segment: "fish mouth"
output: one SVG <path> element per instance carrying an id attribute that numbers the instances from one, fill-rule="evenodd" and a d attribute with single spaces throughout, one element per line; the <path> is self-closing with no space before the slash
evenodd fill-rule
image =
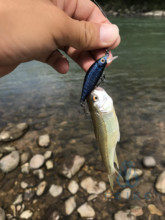
<path id="1" fill-rule="evenodd" d="M 118 56 L 115 56 L 109 59 L 107 59 L 107 60 L 108 65 L 110 63 L 114 60 L 118 58 Z"/>

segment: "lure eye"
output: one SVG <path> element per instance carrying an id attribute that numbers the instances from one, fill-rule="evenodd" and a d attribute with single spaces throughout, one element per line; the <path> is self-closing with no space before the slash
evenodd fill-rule
<path id="1" fill-rule="evenodd" d="M 98 99 L 98 97 L 97 96 L 93 96 L 93 100 L 95 103 Z"/>
<path id="2" fill-rule="evenodd" d="M 104 63 L 105 61 L 105 59 L 103 57 L 101 60 L 101 63 Z"/>

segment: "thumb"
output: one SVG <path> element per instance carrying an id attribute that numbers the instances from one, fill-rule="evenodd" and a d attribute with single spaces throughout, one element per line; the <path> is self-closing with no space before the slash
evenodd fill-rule
<path id="1" fill-rule="evenodd" d="M 77 49 L 84 50 L 88 49 L 89 50 L 102 48 L 106 47 L 110 47 L 116 42 L 119 37 L 119 30 L 117 26 L 113 24 L 109 23 L 110 24 L 105 23 L 103 24 L 95 23 L 84 21 L 80 21 L 69 18 L 69 22 L 67 22 L 67 26 L 66 27 L 64 32 L 63 30 L 63 39 L 61 39 L 62 46 L 71 46 Z"/>

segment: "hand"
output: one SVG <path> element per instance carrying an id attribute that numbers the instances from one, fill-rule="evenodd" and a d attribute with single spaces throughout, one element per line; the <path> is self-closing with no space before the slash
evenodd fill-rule
<path id="1" fill-rule="evenodd" d="M 66 58 L 62 55 L 58 49 L 62 50 L 67 54 L 86 71 L 87 71 L 92 63 L 101 56 L 105 54 L 105 48 L 114 49 L 120 43 L 120 39 L 118 27 L 110 23 L 103 15 L 96 5 L 89 0 L 13 0 L 1 0 L 0 3 L 0 77 L 14 70 L 20 63 L 32 60 L 36 60 L 47 63 L 60 73 L 66 73 L 69 68 L 69 64 Z"/>

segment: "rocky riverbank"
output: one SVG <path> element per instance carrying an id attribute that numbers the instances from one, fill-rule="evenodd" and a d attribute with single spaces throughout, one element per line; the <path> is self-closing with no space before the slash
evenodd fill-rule
<path id="1" fill-rule="evenodd" d="M 78 151 L 72 149 L 72 145 L 76 150 L 77 140 L 72 138 L 69 142 L 70 147 L 64 149 L 55 142 L 55 138 L 41 130 L 37 133 L 30 130 L 30 126 L 26 123 L 21 123 L 16 125 L 10 124 L 0 132 L 0 220 L 6 220 L 30 219 L 34 220 L 83 219 L 93 219 L 108 220 L 113 219 L 117 220 L 152 219 L 165 219 L 165 171 L 153 157 L 149 155 L 144 157 L 137 163 L 125 162 L 121 171 L 124 177 L 125 181 L 121 182 L 117 179 L 113 193 L 110 189 L 110 186 L 99 154 L 98 158 L 92 158 L 96 165 L 92 165 L 84 156 L 80 155 Z M 89 145 L 94 140 L 94 136 L 90 137 L 88 135 L 87 141 Z M 62 122 L 61 127 L 67 124 L 67 122 Z"/>

